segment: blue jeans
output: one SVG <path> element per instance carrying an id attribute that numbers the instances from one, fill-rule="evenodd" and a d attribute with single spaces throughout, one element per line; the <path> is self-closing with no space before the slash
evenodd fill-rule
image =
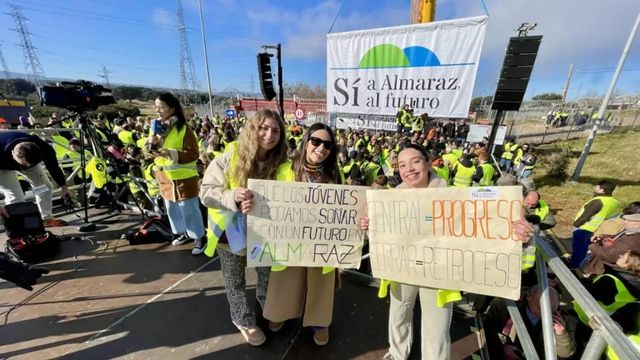
<path id="1" fill-rule="evenodd" d="M 192 198 L 175 202 L 164 199 L 167 212 L 173 234 L 178 235 L 186 232 L 189 238 L 196 239 L 202 238 L 205 234 L 205 230 L 199 206 L 199 200 L 197 196 Z"/>
<path id="2" fill-rule="evenodd" d="M 593 233 L 583 229 L 573 229 L 572 246 L 572 252 L 570 266 L 578 268 L 586 256 L 591 239 Z"/>
<path id="3" fill-rule="evenodd" d="M 521 177 L 522 178 L 529 178 L 531 175 L 533 170 L 531 169 L 526 169 L 528 170 L 523 170 Z"/>
<path id="4" fill-rule="evenodd" d="M 499 163 L 499 167 L 504 171 L 508 171 L 510 170 L 512 161 L 507 159 L 501 158 Z"/>

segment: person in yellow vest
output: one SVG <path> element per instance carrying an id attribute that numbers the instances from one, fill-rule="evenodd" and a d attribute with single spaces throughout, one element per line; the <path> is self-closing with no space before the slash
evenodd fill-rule
<path id="1" fill-rule="evenodd" d="M 469 155 L 465 153 L 462 156 L 459 162 L 457 162 L 451 172 L 450 176 L 452 180 L 452 185 L 456 187 L 470 187 L 472 183 L 472 177 L 476 172 L 476 168 L 471 161 Z"/>
<path id="2" fill-rule="evenodd" d="M 488 156 L 486 152 L 482 152 L 478 157 L 478 161 L 479 163 L 472 178 L 473 181 L 476 186 L 493 186 L 494 184 L 493 178 L 495 171 L 493 165 L 488 162 Z"/>
<path id="3" fill-rule="evenodd" d="M 396 115 L 396 119 L 397 133 L 399 134 L 403 133 L 404 129 L 404 125 L 405 117 L 410 116 L 409 111 L 409 106 L 408 104 L 404 104 L 399 110 Z"/>
<path id="4" fill-rule="evenodd" d="M 593 234 L 604 220 L 617 216 L 620 212 L 620 206 L 619 201 L 612 196 L 616 186 L 610 181 L 603 180 L 596 185 L 594 197 L 582 206 L 575 219 L 573 224 L 574 228 L 572 235 L 572 252 L 570 266 L 577 268 L 585 258 L 591 238 Z"/>
<path id="5" fill-rule="evenodd" d="M 450 170 L 448 164 L 444 164 L 446 163 L 440 158 L 433 160 L 433 169 L 436 174 L 449 183 L 450 179 Z"/>
<path id="6" fill-rule="evenodd" d="M 451 151 L 454 149 L 449 145 L 448 144 L 445 148 L 445 152 L 442 156 L 442 159 L 444 162 L 449 168 L 449 170 L 451 170 L 455 167 L 459 160 L 459 156 Z"/>
<path id="7" fill-rule="evenodd" d="M 540 194 L 534 190 L 529 190 L 524 194 L 523 204 L 525 211 L 526 219 L 532 223 L 539 225 L 540 230 L 547 230 L 553 228 L 556 224 L 556 220 L 552 213 L 548 204 L 540 198 Z M 535 245 L 531 244 L 524 247 L 523 246 L 521 268 L 523 273 L 522 284 L 533 284 L 537 283 L 537 277 L 535 277 L 535 272 L 529 270 L 535 266 L 535 254 L 536 250 Z"/>
<path id="8" fill-rule="evenodd" d="M 329 342 L 329 328 L 332 318 L 335 289 L 339 283 L 339 272 L 333 268 L 325 267 L 294 267 L 274 266 L 272 270 L 269 281 L 266 302 L 263 316 L 270 321 L 269 328 L 272 332 L 280 330 L 284 321 L 302 317 L 302 324 L 306 327 L 312 327 L 314 332 L 313 338 L 315 345 L 324 346 Z M 337 150 L 334 133 L 330 127 L 322 123 L 315 123 L 309 127 L 302 140 L 300 154 L 292 161 L 282 164 L 278 170 L 277 180 L 284 181 L 295 181 L 309 183 L 327 183 L 340 184 L 344 182 L 342 173 L 337 164 Z"/>
<path id="9" fill-rule="evenodd" d="M 500 164 L 500 168 L 504 171 L 510 172 L 512 168 L 513 163 L 513 159 L 516 151 L 519 147 L 519 146 L 513 139 L 509 139 L 503 146 L 503 152 L 501 156 Z"/>
<path id="10" fill-rule="evenodd" d="M 425 122 L 428 117 L 427 113 L 423 113 L 415 118 L 412 124 L 412 128 L 411 129 L 414 136 L 417 134 L 422 134 L 424 130 L 424 128 Z"/>
<path id="11" fill-rule="evenodd" d="M 125 124 L 121 127 L 123 128 L 117 134 L 117 136 L 122 142 L 125 146 L 131 144 L 135 144 L 138 139 L 136 135 L 132 130 L 130 125 L 129 124 Z"/>
<path id="12" fill-rule="evenodd" d="M 238 140 L 230 144 L 222 155 L 215 158 L 205 172 L 200 190 L 200 198 L 203 204 L 208 207 L 208 244 L 205 254 L 212 257 L 217 248 L 221 263 L 222 273 L 225 280 L 225 288 L 230 307 L 231 320 L 251 346 L 261 346 L 266 340 L 264 333 L 256 324 L 256 317 L 247 296 L 245 278 L 246 256 L 246 239 L 241 214 L 247 214 L 253 205 L 253 193 L 246 188 L 248 178 L 276 180 L 277 170 L 286 159 L 285 124 L 277 112 L 270 110 L 260 110 L 248 119 Z M 265 305 L 269 268 L 257 266 L 258 282 L 255 296 L 263 309 Z"/>
<path id="13" fill-rule="evenodd" d="M 615 312 L 611 317 L 615 322 L 619 324 L 628 340 L 635 348 L 640 355 L 640 301 L 636 301 L 626 304 Z M 620 357 L 616 353 L 611 346 L 608 346 L 606 350 L 606 358 L 609 360 L 620 360 Z M 640 254 L 635 254 L 636 260 L 640 260 Z"/>
<path id="14" fill-rule="evenodd" d="M 523 352 L 519 334 L 509 314 L 506 300 L 502 298 L 495 298 L 490 304 L 488 309 L 483 317 L 484 331 L 486 335 L 487 349 L 491 359 L 505 359 L 514 360 L 525 359 Z M 542 315 L 540 302 L 542 295 L 542 289 L 536 285 L 527 289 L 523 300 L 516 302 L 516 309 L 520 314 L 538 356 L 544 359 L 544 344 L 542 322 Z M 570 358 L 576 353 L 577 349 L 576 337 L 573 331 L 573 323 L 567 321 L 560 308 L 560 299 L 558 291 L 549 286 L 548 293 L 551 307 L 553 327 L 552 335 L 555 341 L 557 358 L 565 359 Z"/>
<path id="15" fill-rule="evenodd" d="M 520 179 L 525 179 L 530 177 L 537 161 L 537 156 L 534 152 L 533 148 L 530 147 L 529 144 L 523 144 L 521 149 L 523 154 L 519 160 L 515 173 Z"/>
<path id="16" fill-rule="evenodd" d="M 155 101 L 156 112 L 165 130 L 161 133 L 150 137 L 148 144 L 152 149 L 151 153 L 155 155 L 156 175 L 161 194 L 164 200 L 174 238 L 171 243 L 176 246 L 183 244 L 189 241 L 194 241 L 193 256 L 203 253 L 206 243 L 205 231 L 199 206 L 198 193 L 198 176 L 196 162 L 199 156 L 195 132 L 187 126 L 183 110 L 178 99 L 170 93 L 163 93 Z"/>
<path id="17" fill-rule="evenodd" d="M 461 295 L 459 291 L 446 290 L 415 286 L 397 282 L 382 281 L 380 294 L 385 296 L 389 285 L 391 289 L 391 297 L 389 315 L 389 351 L 382 359 L 407 359 L 410 354 L 412 339 L 413 312 L 416 299 L 419 295 L 422 313 L 421 326 L 421 353 L 423 359 L 449 359 L 451 355 L 450 327 L 453 308 L 452 303 L 461 299 Z M 410 144 L 398 154 L 398 161 L 400 176 L 403 182 L 396 188 L 430 188 L 447 187 L 447 182 L 439 177 L 432 169 L 430 160 L 427 151 L 421 146 L 414 144 Z M 513 230 L 517 239 L 528 243 L 532 235 L 532 226 L 522 219 L 512 223 Z M 360 225 L 361 229 L 365 231 L 369 229 L 369 217 L 363 216 Z"/>
<path id="18" fill-rule="evenodd" d="M 547 202 L 541 199 L 540 195 L 536 190 L 531 190 L 526 192 L 523 200 L 523 204 L 527 215 L 535 216 L 540 220 L 535 222 L 540 226 L 540 230 L 547 230 L 552 228 L 556 226 L 556 221 L 553 215 Z"/>

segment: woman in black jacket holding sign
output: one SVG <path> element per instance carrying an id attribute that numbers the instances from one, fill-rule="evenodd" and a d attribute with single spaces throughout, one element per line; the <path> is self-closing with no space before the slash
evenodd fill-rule
<path id="1" fill-rule="evenodd" d="M 286 320 L 303 317 L 303 326 L 311 326 L 314 331 L 314 342 L 319 346 L 325 346 L 329 340 L 329 332 L 328 328 L 331 323 L 335 290 L 339 283 L 339 273 L 333 268 L 273 266 L 269 281 L 266 302 L 263 315 L 269 321 L 269 329 L 274 332 L 279 331 Z M 302 138 L 300 151 L 294 160 L 281 165 L 277 173 L 277 180 L 316 183 L 326 183 L 339 184 L 343 183 L 342 174 L 338 167 L 337 158 L 337 148 L 334 134 L 330 127 L 321 123 L 315 123 L 307 131 Z"/>

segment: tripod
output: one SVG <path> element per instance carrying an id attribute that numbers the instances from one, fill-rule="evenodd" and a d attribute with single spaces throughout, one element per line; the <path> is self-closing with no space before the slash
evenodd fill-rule
<path id="1" fill-rule="evenodd" d="M 89 123 L 87 118 L 84 112 L 76 112 L 76 120 L 79 124 L 79 128 L 81 148 L 80 156 L 81 170 L 83 180 L 82 185 L 83 200 L 84 206 L 84 224 L 77 229 L 82 232 L 95 231 L 95 224 L 88 221 L 88 200 L 86 186 L 86 164 L 87 162 L 85 152 L 87 139 L 90 144 L 95 156 L 105 161 L 113 171 L 113 175 L 122 183 L 126 183 L 123 176 L 114 160 L 105 154 L 100 138 L 95 129 Z M 120 191 L 113 195 L 113 199 L 110 204 L 112 210 L 119 210 L 117 200 L 128 189 L 124 186 Z M 146 212 L 141 207 L 136 198 L 132 196 L 134 203 L 144 218 L 147 217 Z M 150 197 L 138 179 L 132 177 L 131 180 L 135 182 L 148 198 Z"/>

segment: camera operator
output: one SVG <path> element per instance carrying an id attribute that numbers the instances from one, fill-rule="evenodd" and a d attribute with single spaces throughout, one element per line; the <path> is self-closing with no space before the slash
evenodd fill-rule
<path id="1" fill-rule="evenodd" d="M 23 174 L 31 184 L 36 197 L 36 201 L 41 213 L 46 227 L 58 227 L 67 225 L 65 221 L 54 218 L 52 212 L 52 194 L 53 186 L 44 170 L 45 166 L 52 177 L 60 187 L 64 196 L 70 196 L 63 172 L 58 164 L 55 151 L 51 146 L 41 139 L 29 134 L 17 132 L 0 132 L 0 190 L 5 196 L 6 204 L 25 201 L 24 194 L 17 178 L 17 172 Z M 44 167 L 39 163 L 44 162 Z"/>
<path id="2" fill-rule="evenodd" d="M 37 279 L 41 277 L 43 274 L 47 274 L 49 271 L 45 269 L 36 267 L 32 267 L 27 264 L 23 263 L 12 258 L 4 252 L 0 252 L 0 278 L 13 283 L 20 287 L 30 291 L 34 289 L 31 287 L 36 284 Z M 0 218 L 5 219 L 10 216 L 4 207 L 0 207 Z"/>

